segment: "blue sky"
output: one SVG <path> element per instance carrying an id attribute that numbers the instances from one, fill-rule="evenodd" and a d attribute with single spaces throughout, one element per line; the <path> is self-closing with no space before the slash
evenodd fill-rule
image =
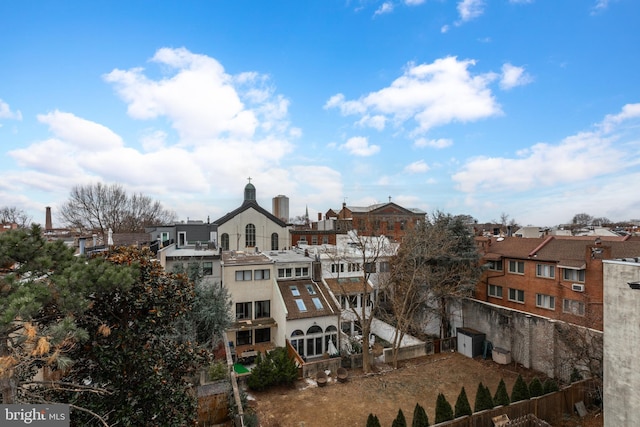
<path id="1" fill-rule="evenodd" d="M 362 206 L 391 200 L 403 206 L 471 215 L 481 222 L 498 220 L 503 212 L 522 225 L 557 225 L 582 212 L 616 221 L 640 218 L 640 107 L 639 2 L 634 0 L 481 0 L 154 1 L 3 1 L 0 11 L 0 206 L 18 206 L 42 224 L 45 205 L 57 210 L 75 184 L 119 183 L 131 192 L 140 192 L 159 200 L 183 219 L 215 219 L 240 205 L 247 177 L 251 177 L 261 205 L 270 210 L 272 197 L 282 193 L 290 198 L 290 216 L 302 215 L 307 205 L 311 217 L 343 204 Z"/>

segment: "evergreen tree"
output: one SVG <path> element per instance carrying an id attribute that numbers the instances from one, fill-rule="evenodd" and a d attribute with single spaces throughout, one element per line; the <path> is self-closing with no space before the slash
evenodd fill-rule
<path id="1" fill-rule="evenodd" d="M 546 394 L 559 391 L 559 387 L 557 383 L 554 379 L 550 378 L 547 378 L 543 384 L 543 388 L 544 394 Z"/>
<path id="2" fill-rule="evenodd" d="M 454 415 L 453 410 L 449 402 L 447 401 L 445 395 L 439 392 L 436 403 L 435 418 L 435 422 L 436 424 L 454 419 Z"/>
<path id="3" fill-rule="evenodd" d="M 534 377 L 529 384 L 529 391 L 530 397 L 535 397 L 544 395 L 544 391 L 542 383 L 537 377 Z"/>
<path id="4" fill-rule="evenodd" d="M 247 385 L 254 390 L 263 390 L 274 385 L 290 385 L 298 378 L 298 370 L 292 358 L 287 354 L 286 349 L 282 347 L 278 347 L 270 352 L 264 357 L 260 352 L 256 360 L 256 365 L 247 379 Z"/>
<path id="5" fill-rule="evenodd" d="M 512 391 L 511 398 L 511 402 L 514 403 L 519 401 L 526 400 L 530 398 L 529 389 L 526 383 L 520 374 L 515 382 Z"/>
<path id="6" fill-rule="evenodd" d="M 417 403 L 414 409 L 412 427 L 429 427 L 428 417 L 423 407 Z"/>
<path id="7" fill-rule="evenodd" d="M 494 405 L 499 406 L 506 406 L 510 404 L 510 399 L 506 388 L 506 384 L 502 378 L 495 393 L 494 400 Z"/>
<path id="8" fill-rule="evenodd" d="M 406 419 L 401 409 L 399 409 L 397 416 L 394 420 L 392 424 L 392 427 L 407 427 Z"/>
<path id="9" fill-rule="evenodd" d="M 380 421 L 379 420 L 377 416 L 370 413 L 367 419 L 366 427 L 381 427 Z"/>
<path id="10" fill-rule="evenodd" d="M 488 387 L 486 387 L 480 382 L 477 390 L 474 407 L 474 412 L 479 412 L 487 409 L 491 409 L 495 406 Z"/>
<path id="11" fill-rule="evenodd" d="M 455 406 L 455 412 L 454 416 L 455 418 L 467 415 L 472 415 L 472 411 L 467 397 L 466 392 L 463 386 L 460 393 L 458 396 Z"/>

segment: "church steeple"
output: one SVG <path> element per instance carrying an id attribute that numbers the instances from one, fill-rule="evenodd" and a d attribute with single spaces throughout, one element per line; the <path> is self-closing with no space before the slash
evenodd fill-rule
<path id="1" fill-rule="evenodd" d="M 251 182 L 251 178 L 249 177 L 248 179 L 249 183 L 245 186 L 244 193 L 244 203 L 252 201 L 256 201 L 256 191 L 255 187 Z"/>

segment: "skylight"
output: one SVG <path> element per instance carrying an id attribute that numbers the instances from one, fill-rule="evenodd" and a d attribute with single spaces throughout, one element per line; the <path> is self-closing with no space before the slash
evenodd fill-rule
<path id="1" fill-rule="evenodd" d="M 293 296 L 300 296 L 300 293 L 297 287 L 298 286 L 290 286 L 290 289 Z"/>
<path id="2" fill-rule="evenodd" d="M 312 300 L 316 308 L 316 309 L 321 310 L 323 309 L 323 306 L 319 298 L 317 297 L 313 297 Z"/>
<path id="3" fill-rule="evenodd" d="M 302 312 L 307 311 L 306 307 L 303 300 L 299 299 L 296 299 L 295 301 L 299 310 Z"/>

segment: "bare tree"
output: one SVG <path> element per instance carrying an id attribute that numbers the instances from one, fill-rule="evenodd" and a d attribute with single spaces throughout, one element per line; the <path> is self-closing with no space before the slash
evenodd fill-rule
<path id="1" fill-rule="evenodd" d="M 9 207 L 4 207 L 0 208 L 0 224 L 17 224 L 21 228 L 27 228 L 31 222 L 31 218 L 27 215 L 25 211 L 14 206 Z"/>
<path id="2" fill-rule="evenodd" d="M 420 330 L 433 320 L 438 320 L 440 324 L 440 334 L 442 338 L 450 336 L 450 303 L 469 295 L 481 272 L 472 236 L 463 218 L 437 212 L 405 237 L 396 255 L 392 257 L 390 276 L 385 290 L 391 313 L 391 319 L 397 329 L 394 339 L 394 366 L 397 366 L 397 351 L 404 337 L 411 329 Z"/>
<path id="3" fill-rule="evenodd" d="M 71 191 L 69 200 L 61 206 L 61 216 L 68 226 L 84 230 L 95 230 L 104 235 L 109 228 L 115 233 L 130 232 L 143 232 L 146 226 L 169 223 L 175 221 L 176 217 L 174 212 L 164 209 L 160 203 L 140 193 L 128 195 L 121 185 L 96 183 L 88 185 L 77 185 Z"/>

